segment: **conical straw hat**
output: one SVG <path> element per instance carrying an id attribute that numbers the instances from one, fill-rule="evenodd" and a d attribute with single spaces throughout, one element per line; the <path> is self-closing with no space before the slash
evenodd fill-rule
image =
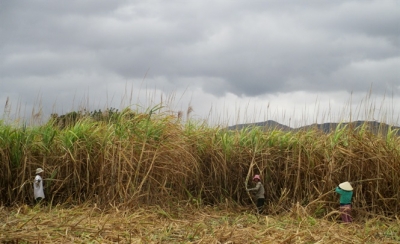
<path id="1" fill-rule="evenodd" d="M 339 185 L 340 188 L 346 191 L 352 191 L 353 189 L 353 188 L 349 182 L 347 181 L 345 182 L 344 182 L 340 184 Z"/>

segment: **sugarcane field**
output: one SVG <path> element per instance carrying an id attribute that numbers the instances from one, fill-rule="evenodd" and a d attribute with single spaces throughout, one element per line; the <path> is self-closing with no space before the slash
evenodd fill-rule
<path id="1" fill-rule="evenodd" d="M 302 130 L 287 131 L 277 128 L 246 127 L 237 129 L 220 126 L 210 126 L 200 121 L 182 122 L 179 117 L 163 111 L 160 105 L 138 113 L 128 108 L 121 111 L 110 109 L 105 112 L 78 111 L 59 116 L 55 113 L 45 124 L 28 126 L 0 121 L 1 198 L 0 213 L 0 243 L 400 243 L 400 221 L 398 213 L 400 209 L 400 141 L 397 130 L 390 127 L 371 131 L 368 123 L 339 125 L 328 133 L 315 127 Z"/>

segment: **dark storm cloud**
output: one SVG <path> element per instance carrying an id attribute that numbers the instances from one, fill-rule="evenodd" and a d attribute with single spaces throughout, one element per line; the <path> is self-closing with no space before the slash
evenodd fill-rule
<path id="1" fill-rule="evenodd" d="M 364 91 L 374 84 L 375 92 L 383 93 L 388 89 L 394 89 L 399 97 L 399 80 L 400 50 L 399 39 L 400 7 L 398 1 L 382 0 L 370 1 L 277 1 L 98 1 L 4 1 L 0 2 L 0 80 L 3 92 L 18 91 L 41 85 L 50 86 L 59 91 L 77 86 L 90 87 L 93 83 L 106 84 L 106 77 L 120 77 L 126 80 L 142 80 L 145 75 L 150 82 L 158 82 L 157 77 L 163 77 L 161 85 L 166 87 L 181 86 L 198 86 L 207 92 L 221 96 L 228 92 L 241 96 L 253 96 L 283 92 L 307 91 L 314 92 L 337 91 Z M 68 84 L 60 84 L 70 77 Z"/>

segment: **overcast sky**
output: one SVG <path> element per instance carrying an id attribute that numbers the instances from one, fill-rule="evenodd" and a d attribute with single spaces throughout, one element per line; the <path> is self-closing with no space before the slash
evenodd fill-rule
<path id="1" fill-rule="evenodd" d="M 0 103 L 4 116 L 25 117 L 40 111 L 44 119 L 51 113 L 62 114 L 85 107 L 90 110 L 111 107 L 121 109 L 128 106 L 148 108 L 164 102 L 172 113 L 185 112 L 191 105 L 193 119 L 204 119 L 212 123 L 238 123 L 262 121 L 272 119 L 287 125 L 296 126 L 308 123 L 363 119 L 384 120 L 393 124 L 399 124 L 400 104 L 400 0 L 337 0 L 333 1 L 313 0 L 192 0 L 152 0 L 140 1 L 118 0 L 34 0 L 0 0 Z"/>

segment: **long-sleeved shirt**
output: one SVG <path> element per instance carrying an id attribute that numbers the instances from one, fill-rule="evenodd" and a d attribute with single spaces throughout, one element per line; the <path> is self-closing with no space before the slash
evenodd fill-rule
<path id="1" fill-rule="evenodd" d="M 346 191 L 338 187 L 336 187 L 335 192 L 338 192 L 336 193 L 340 194 L 340 204 L 351 204 L 352 197 L 353 193 L 353 191 Z"/>
<path id="2" fill-rule="evenodd" d="M 265 191 L 263 186 L 261 182 L 257 182 L 256 186 L 253 188 L 249 188 L 248 191 L 256 191 L 255 197 L 258 199 L 261 198 L 265 198 L 264 195 Z"/>
<path id="3" fill-rule="evenodd" d="M 40 175 L 36 175 L 35 178 L 33 185 L 34 189 L 34 199 L 37 199 L 39 197 L 44 199 L 45 198 L 44 194 L 43 185 L 43 181 Z"/>

